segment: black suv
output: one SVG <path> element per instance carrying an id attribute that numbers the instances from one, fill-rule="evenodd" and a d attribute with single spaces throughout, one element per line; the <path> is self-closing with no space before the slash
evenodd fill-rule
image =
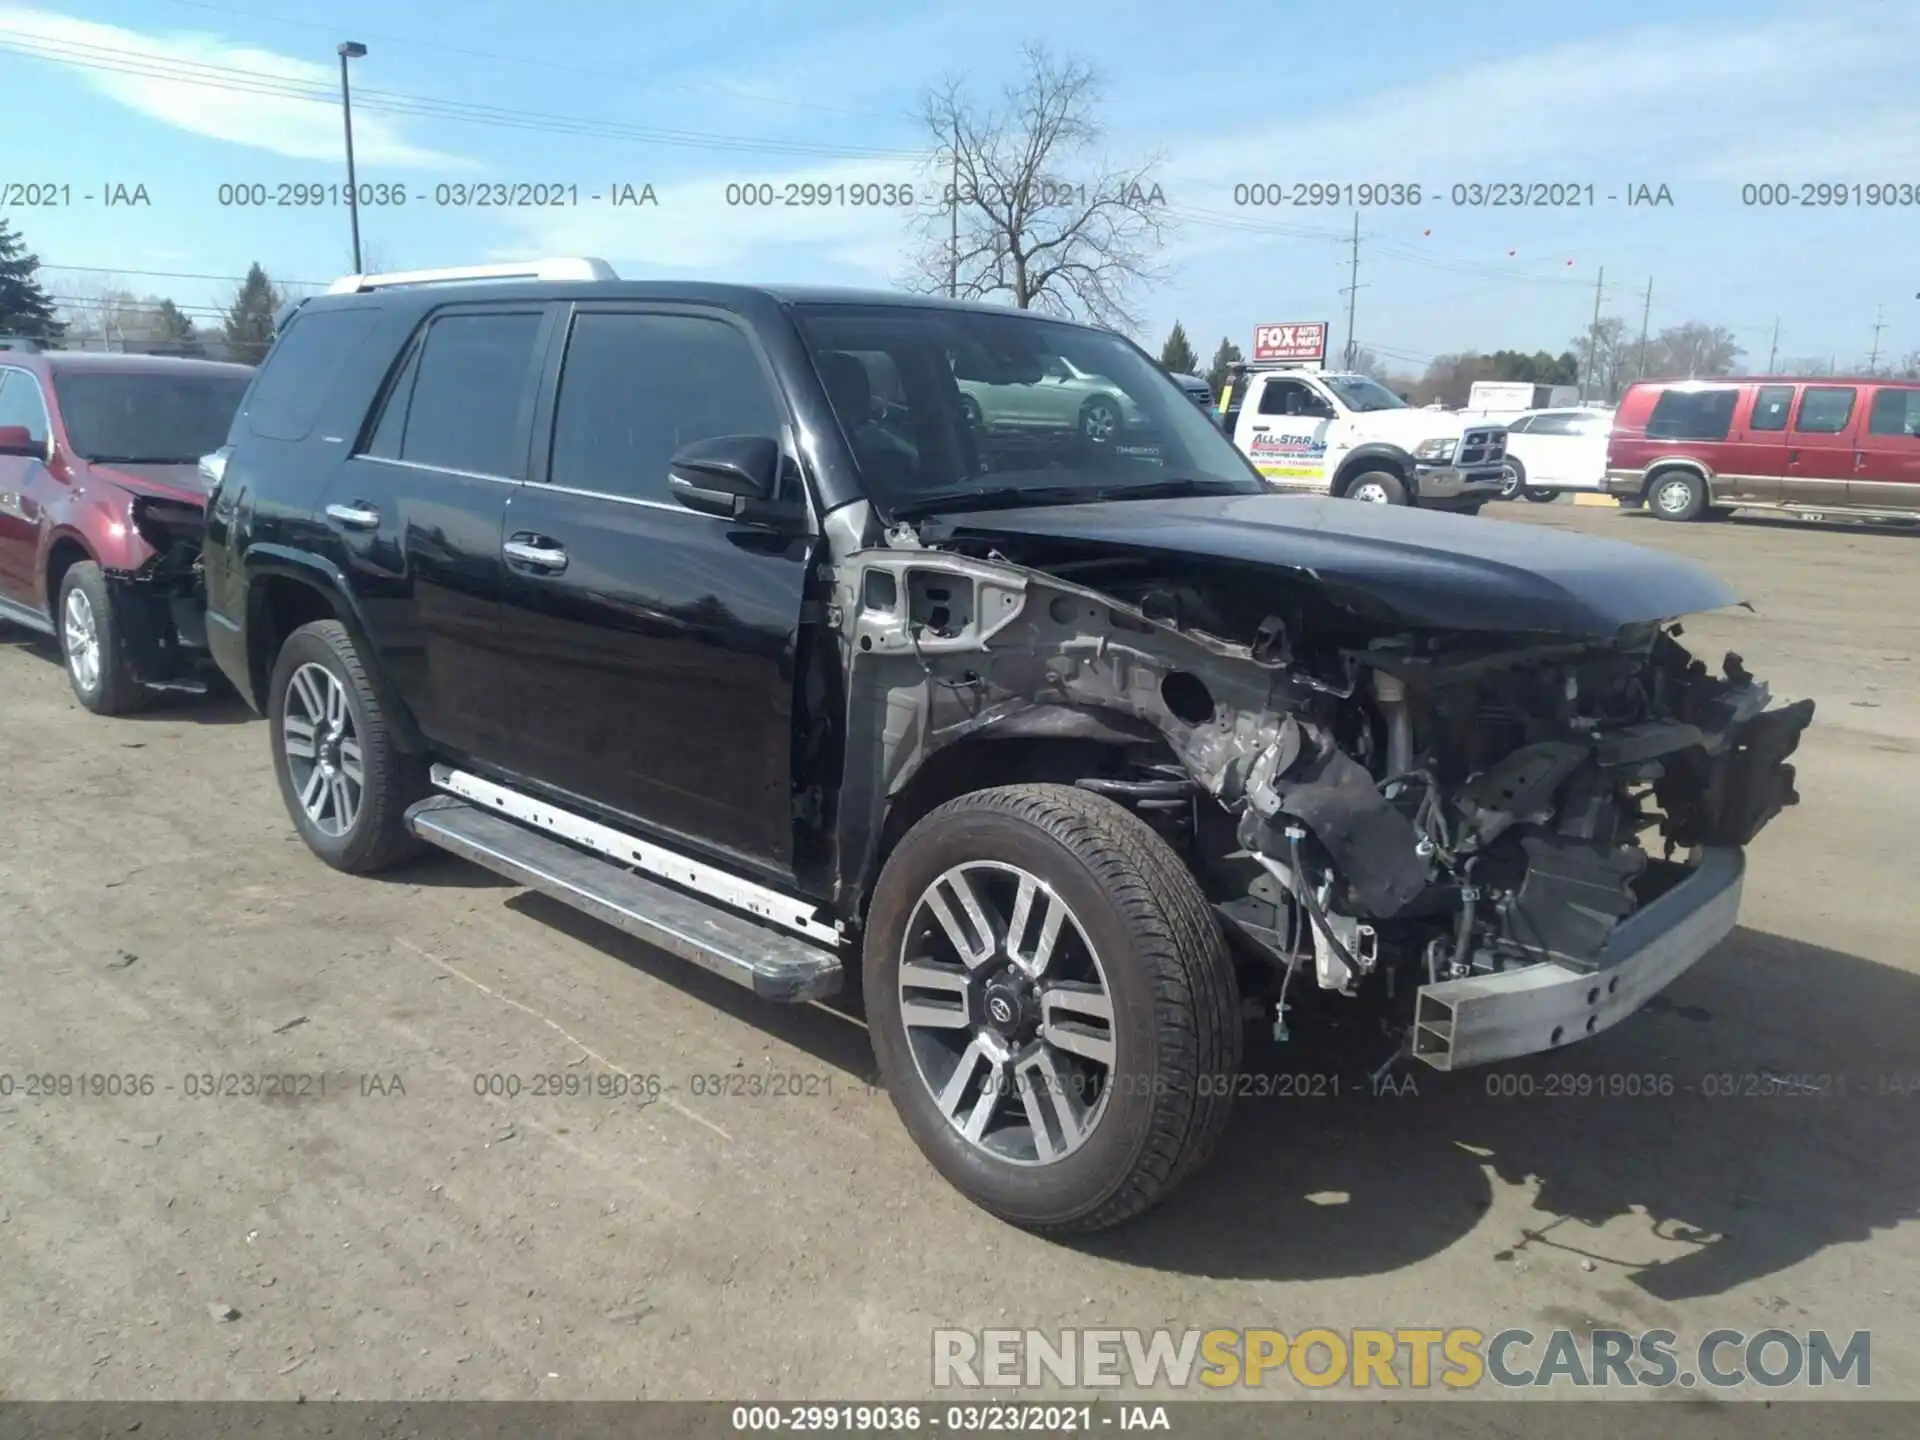
<path id="1" fill-rule="evenodd" d="M 1201 1164 L 1223 1131 L 1248 1023 L 1328 1008 L 1378 1011 L 1383 1048 L 1447 1069 L 1543 1050 L 1598 1032 L 1631 1013 L 1732 929 L 1748 839 L 1795 795 L 1788 764 L 1812 702 L 1777 708 L 1732 655 L 1715 676 L 1677 644 L 1669 618 L 1734 600 L 1710 574 L 1635 547 L 1459 516 L 1269 493 L 1241 454 L 1141 349 L 1113 334 L 1015 311 L 896 295 L 619 280 L 598 260 L 345 281 L 292 311 L 216 457 L 204 561 L 211 645 L 226 674 L 270 719 L 272 760 L 292 818 L 316 855 L 348 872 L 392 867 L 424 843 L 453 851 L 786 1003 L 828 996 L 857 970 L 880 1073 L 912 1136 L 951 1183 L 999 1215 L 1042 1230 L 1097 1229 L 1141 1211 Z M 1080 424 L 1060 374 L 1123 400 L 1097 434 Z"/>

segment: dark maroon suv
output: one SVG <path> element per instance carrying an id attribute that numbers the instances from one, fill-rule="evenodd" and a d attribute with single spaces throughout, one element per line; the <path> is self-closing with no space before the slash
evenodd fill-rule
<path id="1" fill-rule="evenodd" d="M 229 425 L 254 372 L 247 366 L 174 357 L 0 350 L 0 618 L 58 637 L 74 692 L 87 710 L 106 715 L 132 710 L 154 689 L 204 689 L 205 625 L 199 562 L 207 485 L 198 460 L 224 443 Z"/>

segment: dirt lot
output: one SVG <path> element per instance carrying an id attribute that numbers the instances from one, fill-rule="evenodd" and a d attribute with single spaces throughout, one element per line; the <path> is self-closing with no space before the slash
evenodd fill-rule
<path id="1" fill-rule="evenodd" d="M 1920 728 L 1920 535 L 1760 521 L 1686 527 L 1567 505 L 1500 507 L 1501 522 L 1577 528 L 1699 556 L 1736 583 L 1757 607 L 1688 626 L 1700 652 L 1737 648 L 1783 698 L 1816 695 L 1822 708 L 1800 757 L 1804 800 L 1756 843 L 1741 930 L 1644 1014 L 1599 1040 L 1500 1074 L 1531 1076 L 1532 1097 L 1492 1095 L 1488 1075 L 1413 1072 L 1417 1093 L 1375 1096 L 1347 1063 L 1340 1097 L 1246 1099 L 1212 1169 L 1142 1224 L 1079 1247 L 1035 1240 L 973 1211 L 924 1165 L 868 1078 L 871 1057 L 858 1022 L 820 1008 L 785 1012 L 456 861 L 433 861 L 388 882 L 344 878 L 312 860 L 293 835 L 270 778 L 264 727 L 235 705 L 186 702 L 113 723 L 80 712 L 48 647 L 7 631 L 0 649 L 0 1065 L 14 1091 L 0 1098 L 0 1394 L 10 1398 L 899 1397 L 927 1392 L 932 1326 L 1554 1326 L 1872 1331 L 1873 1394 L 1920 1398 L 1920 962 L 1915 952 Z M 1579 1100 L 1546 1095 L 1569 1075 L 1673 1077 L 1673 1095 Z M 25 1076 L 153 1077 L 150 1095 L 30 1097 Z M 539 1075 L 632 1077 L 630 1098 L 533 1097 Z M 1343 1066 L 1325 1043 L 1298 1040 L 1255 1056 L 1259 1070 L 1289 1074 Z M 310 1076 L 292 1097 L 201 1095 L 211 1076 Z M 802 1076 L 797 1095 L 714 1094 L 738 1076 Z M 1762 1077 L 1832 1077 L 1821 1095 L 1782 1093 Z"/>

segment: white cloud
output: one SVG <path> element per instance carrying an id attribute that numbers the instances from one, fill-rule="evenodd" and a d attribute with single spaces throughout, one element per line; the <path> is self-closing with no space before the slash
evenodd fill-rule
<path id="1" fill-rule="evenodd" d="M 154 35 L 23 7 L 0 5 L 0 39 L 30 47 L 41 58 L 71 70 L 92 88 L 139 113 L 180 130 L 297 159 L 334 161 L 342 151 L 339 108 L 330 99 L 304 100 L 287 95 L 257 92 L 256 86 L 282 80 L 328 87 L 338 82 L 335 68 L 203 34 Z M 356 107 L 354 130 L 356 158 L 365 165 L 461 170 L 473 168 L 468 160 L 409 143 L 390 118 Z M 194 75 L 220 82 L 219 86 L 194 82 Z"/>
<path id="2" fill-rule="evenodd" d="M 914 208 L 845 204 L 843 186 L 871 196 L 875 187 L 910 187 L 922 203 L 936 194 L 934 180 L 913 163 L 840 160 L 806 163 L 789 170 L 713 172 L 696 179 L 654 185 L 658 204 L 638 208 L 586 202 L 576 207 L 515 212 L 509 217 L 520 238 L 493 251 L 490 258 L 502 260 L 533 254 L 598 255 L 611 261 L 626 274 L 641 274 L 649 267 L 739 275 L 751 269 L 761 279 L 803 279 L 824 264 L 851 269 L 871 284 L 891 283 L 915 245 Z M 790 185 L 825 189 L 836 203 L 786 205 Z M 748 194 L 774 199 L 772 205 L 736 203 Z"/>
<path id="3" fill-rule="evenodd" d="M 1231 197 L 1235 183 L 1272 180 L 1409 181 L 1432 188 L 1464 181 L 1563 181 L 1619 192 L 1629 183 L 1694 182 L 1694 197 L 1733 201 L 1741 180 L 1880 179 L 1909 176 L 1920 162 L 1920 109 L 1906 75 L 1911 65 L 1901 46 L 1886 44 L 1874 16 L 1889 13 L 1871 5 L 1844 9 L 1820 20 L 1640 27 L 1523 53 L 1506 44 L 1496 59 L 1450 68 L 1435 78 L 1319 108 L 1303 118 L 1182 141 L 1171 148 L 1164 183 L 1173 204 L 1275 225 L 1330 228 L 1348 217 L 1340 210 L 1234 210 Z M 1273 237 L 1201 225 L 1183 237 L 1182 256 L 1273 244 Z"/>

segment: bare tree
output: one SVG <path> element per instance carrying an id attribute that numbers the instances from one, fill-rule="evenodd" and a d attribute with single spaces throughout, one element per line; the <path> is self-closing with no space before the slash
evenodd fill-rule
<path id="1" fill-rule="evenodd" d="M 71 348 L 119 351 L 143 351 L 163 346 L 171 338 L 168 317 L 162 313 L 162 300 L 153 296 L 142 297 L 110 275 L 94 282 L 72 282 L 61 287 L 60 309 L 67 326 L 65 341 Z"/>
<path id="2" fill-rule="evenodd" d="M 1911 380 L 1920 378 L 1920 350 L 1906 352 L 1895 365 L 1895 374 L 1900 378 Z"/>
<path id="3" fill-rule="evenodd" d="M 1022 75 L 1008 86 L 997 109 L 976 108 L 961 80 L 950 79 L 926 96 L 922 115 L 948 170 L 939 211 L 919 216 L 922 241 L 904 284 L 916 290 L 992 300 L 1133 333 L 1141 324 L 1130 302 L 1137 288 L 1166 278 L 1153 261 L 1172 228 L 1165 197 L 1152 175 L 1159 157 L 1134 166 L 1115 166 L 1100 152 L 1099 77 L 1081 61 L 1057 61 L 1043 45 L 1024 46 Z"/>
<path id="4" fill-rule="evenodd" d="M 1731 330 L 1695 321 L 1661 330 L 1653 343 L 1648 373 L 1679 377 L 1705 377 L 1731 374 L 1744 351 Z"/>

